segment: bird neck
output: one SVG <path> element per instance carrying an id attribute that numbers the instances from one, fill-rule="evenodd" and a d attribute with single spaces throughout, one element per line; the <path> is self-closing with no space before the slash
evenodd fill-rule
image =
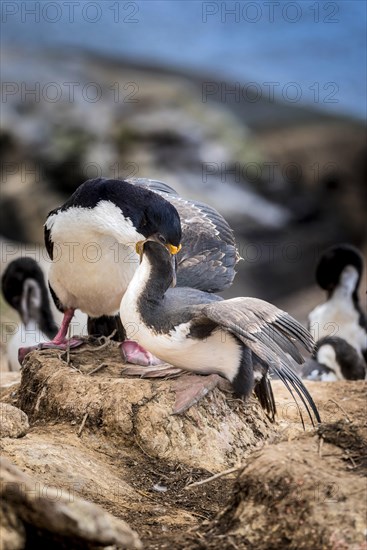
<path id="1" fill-rule="evenodd" d="M 337 300 L 343 300 L 352 301 L 357 306 L 359 301 L 358 296 L 358 288 L 359 274 L 357 270 L 352 266 L 347 266 L 341 273 L 340 279 L 338 284 L 332 293 L 332 299 Z"/>
<path id="2" fill-rule="evenodd" d="M 57 327 L 52 314 L 46 287 L 43 280 L 41 284 L 37 281 L 33 279 L 26 279 L 24 283 L 22 296 L 19 311 L 22 321 L 25 326 L 36 323 L 44 334 L 51 338 L 57 333 Z"/>
<path id="3" fill-rule="evenodd" d="M 137 302 L 141 299 L 145 301 L 157 304 L 162 301 L 167 290 L 171 286 L 173 277 L 172 268 L 170 264 L 161 260 L 161 258 L 148 257 L 148 255 L 144 254 L 141 262 L 135 273 L 126 293 L 126 298 Z"/>

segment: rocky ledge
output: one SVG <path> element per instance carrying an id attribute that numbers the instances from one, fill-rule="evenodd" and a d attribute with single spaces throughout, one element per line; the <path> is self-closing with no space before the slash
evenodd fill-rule
<path id="1" fill-rule="evenodd" d="M 309 424 L 303 432 L 297 410 L 286 390 L 278 380 L 273 382 L 278 411 L 276 423 L 270 422 L 254 398 L 243 404 L 226 390 L 217 388 L 182 415 L 172 415 L 179 379 L 144 379 L 126 376 L 117 345 L 111 342 L 99 349 L 89 343 L 69 356 L 56 350 L 28 354 L 18 384 L 3 384 L 1 400 L 2 414 L 8 426 L 21 424 L 21 429 L 4 433 L 1 442 L 3 463 L 4 549 L 24 548 L 25 544 L 58 548 L 139 548 L 141 543 L 146 549 L 261 548 L 295 548 L 362 549 L 365 534 L 366 492 L 362 478 L 367 466 L 363 450 L 366 444 L 364 409 L 367 387 L 365 382 L 308 383 L 322 416 L 323 424 L 315 430 Z"/>

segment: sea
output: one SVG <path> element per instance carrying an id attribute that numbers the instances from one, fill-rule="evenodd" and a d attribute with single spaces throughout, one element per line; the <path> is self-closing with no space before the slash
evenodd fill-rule
<path id="1" fill-rule="evenodd" d="M 160 0 L 42 1 L 1 0 L 2 45 L 25 49 L 27 55 L 31 56 L 34 50 L 78 52 L 86 51 L 132 63 L 156 66 L 197 74 L 213 75 L 223 88 L 208 87 L 205 91 L 209 95 L 214 93 L 233 94 L 233 98 L 251 97 L 282 101 L 362 120 L 366 117 L 366 0 L 299 0 L 211 1 L 189 0 Z M 227 81 L 233 82 L 232 90 L 225 86 Z"/>

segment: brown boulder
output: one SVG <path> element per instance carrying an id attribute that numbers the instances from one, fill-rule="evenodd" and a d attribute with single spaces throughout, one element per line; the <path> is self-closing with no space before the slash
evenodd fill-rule
<path id="1" fill-rule="evenodd" d="M 24 436 L 27 432 L 29 428 L 28 417 L 22 410 L 7 403 L 0 403 L 0 437 L 7 437 L 16 438 Z"/>
<path id="2" fill-rule="evenodd" d="M 24 473 L 6 459 L 1 457 L 1 497 L 3 517 L 2 550 L 15 550 L 24 548 L 26 542 L 28 548 L 34 543 L 35 547 L 42 547 L 48 544 L 56 548 L 60 547 L 61 541 L 75 548 L 89 549 L 114 545 L 128 549 L 141 549 L 141 543 L 137 535 L 125 522 L 114 517 L 95 504 L 86 501 L 74 495 L 65 494 L 59 489 L 50 487 L 33 479 Z"/>

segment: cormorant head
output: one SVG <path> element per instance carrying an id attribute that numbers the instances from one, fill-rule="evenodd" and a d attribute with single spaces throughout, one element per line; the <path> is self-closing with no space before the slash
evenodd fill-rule
<path id="1" fill-rule="evenodd" d="M 41 290 L 44 288 L 46 290 L 43 273 L 37 262 L 31 258 L 24 257 L 26 258 L 19 258 L 9 263 L 4 272 L 2 278 L 2 291 L 5 299 L 9 305 L 21 313 L 21 305 L 25 290 L 26 282 L 28 281 L 32 281 L 33 286 L 37 286 Z"/>
<path id="2" fill-rule="evenodd" d="M 331 295 L 336 287 L 340 285 L 352 284 L 353 288 L 351 290 L 352 294 L 356 296 L 360 282 L 361 276 L 363 269 L 363 258 L 359 251 L 351 245 L 345 244 L 333 246 L 326 250 L 322 255 L 319 261 L 316 271 L 316 280 L 320 287 L 325 290 Z"/>
<path id="3" fill-rule="evenodd" d="M 142 186 L 136 185 L 124 180 L 97 178 L 84 182 L 64 204 L 59 210 L 63 211 L 71 207 L 94 208 L 102 201 L 110 202 L 120 209 L 124 217 L 130 219 L 137 234 L 137 240 L 141 240 L 141 235 L 148 239 L 154 235 L 163 244 L 169 244 L 175 247 L 179 246 L 181 239 L 181 224 L 179 215 L 175 207 L 168 201 L 158 194 Z"/>
<path id="4" fill-rule="evenodd" d="M 169 251 L 173 254 L 177 253 L 180 246 L 182 235 L 180 217 L 175 207 L 170 203 L 158 195 L 150 192 L 149 195 L 153 195 L 153 197 L 149 196 L 142 213 L 142 215 L 137 226 L 137 230 L 147 239 L 154 240 L 167 247 Z"/>

